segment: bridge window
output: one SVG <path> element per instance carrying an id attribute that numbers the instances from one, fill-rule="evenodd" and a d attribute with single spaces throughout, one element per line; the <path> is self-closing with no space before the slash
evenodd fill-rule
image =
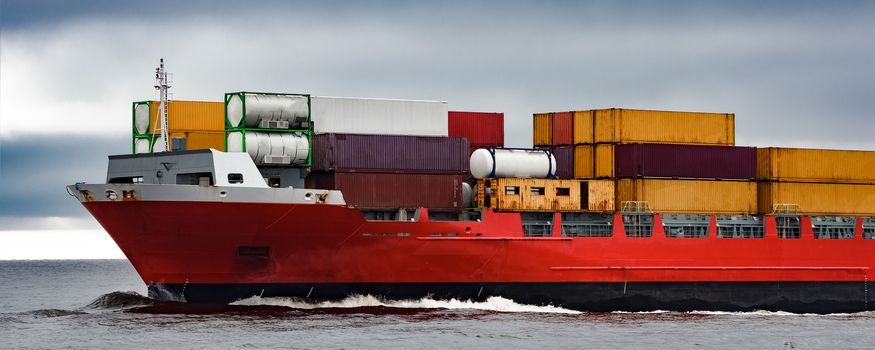
<path id="1" fill-rule="evenodd" d="M 177 174 L 176 179 L 176 184 L 183 185 L 202 185 L 206 186 L 213 185 L 213 177 L 211 172 L 200 172 L 198 173 L 185 173 Z"/>
<path id="2" fill-rule="evenodd" d="M 131 176 L 129 177 L 119 177 L 113 178 L 109 180 L 109 183 L 143 183 L 143 176 Z"/>
<path id="3" fill-rule="evenodd" d="M 243 175 L 239 173 L 229 173 L 228 176 L 228 182 L 232 184 L 244 183 L 243 176 Z"/>

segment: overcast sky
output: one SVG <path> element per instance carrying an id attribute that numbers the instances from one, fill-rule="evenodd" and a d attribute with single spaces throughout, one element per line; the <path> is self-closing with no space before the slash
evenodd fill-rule
<path id="1" fill-rule="evenodd" d="M 452 110 L 505 111 L 506 143 L 510 146 L 530 146 L 532 112 L 613 107 L 728 112 L 736 113 L 738 145 L 875 149 L 875 38 L 875 2 L 731 1 L 475 2 L 358 2 L 214 1 L 177 4 L 173 1 L 1 1 L 0 13 L 0 230 L 55 229 L 93 229 L 97 227 L 77 202 L 65 194 L 62 185 L 79 181 L 104 181 L 107 154 L 130 152 L 130 101 L 154 98 L 153 69 L 162 56 L 175 77 L 172 90 L 175 99 L 220 100 L 224 92 L 244 90 L 309 93 L 319 95 L 447 100 Z"/>

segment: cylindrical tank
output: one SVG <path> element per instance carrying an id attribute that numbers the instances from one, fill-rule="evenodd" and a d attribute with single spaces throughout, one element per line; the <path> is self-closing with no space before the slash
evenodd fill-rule
<path id="1" fill-rule="evenodd" d="M 167 151 L 166 145 L 163 136 L 157 135 L 154 139 L 154 141 L 152 147 L 152 152 L 154 153 Z"/>
<path id="2" fill-rule="evenodd" d="M 134 119 L 135 133 L 139 135 L 150 133 L 149 132 L 150 106 L 150 102 L 142 102 L 144 103 L 135 104 L 134 109 Z"/>
<path id="3" fill-rule="evenodd" d="M 245 150 L 258 165 L 265 164 L 265 156 L 289 156 L 291 161 L 290 164 L 301 164 L 305 163 L 308 157 L 309 149 L 309 141 L 306 135 L 297 133 L 283 132 L 262 132 L 248 131 L 244 133 L 239 131 L 229 133 L 227 141 L 227 152 L 243 152 L 244 148 L 243 143 L 245 134 Z"/>
<path id="4" fill-rule="evenodd" d="M 474 186 L 473 186 L 467 182 L 462 182 L 462 208 L 472 208 L 476 206 L 473 201 L 474 195 Z"/>
<path id="5" fill-rule="evenodd" d="M 145 138 L 142 138 L 134 140 L 134 152 L 137 154 L 145 153 L 149 153 L 150 151 L 150 140 Z"/>
<path id="6" fill-rule="evenodd" d="M 547 178 L 555 176 L 556 168 L 556 160 L 548 150 L 504 149 L 478 149 L 471 154 L 470 161 L 470 170 L 472 175 L 478 179 L 485 178 Z"/>
<path id="7" fill-rule="evenodd" d="M 291 128 L 299 128 L 309 117 L 308 99 L 306 96 L 292 95 L 250 94 L 236 94 L 230 96 L 227 105 L 227 118 L 232 127 L 248 127 L 253 128 L 260 127 L 262 121 L 288 121 Z M 246 125 L 241 125 L 244 119 Z M 245 107 L 245 119 L 244 117 L 244 106 Z"/>

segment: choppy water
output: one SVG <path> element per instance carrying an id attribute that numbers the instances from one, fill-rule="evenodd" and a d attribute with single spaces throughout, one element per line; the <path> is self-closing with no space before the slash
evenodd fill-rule
<path id="1" fill-rule="evenodd" d="M 582 313 L 549 306 L 521 305 L 503 298 L 492 298 L 484 302 L 424 300 L 402 301 L 381 301 L 369 296 L 354 296 L 342 301 L 316 304 L 287 298 L 251 298 L 225 306 L 204 306 L 159 302 L 143 297 L 145 289 L 132 267 L 124 260 L 97 261 L 0 261 L 0 348 L 105 348 L 109 349 L 264 348 L 536 348 L 544 349 L 563 348 L 813 348 L 875 348 L 875 313 L 812 315 L 767 312 L 735 313 L 716 312 Z"/>

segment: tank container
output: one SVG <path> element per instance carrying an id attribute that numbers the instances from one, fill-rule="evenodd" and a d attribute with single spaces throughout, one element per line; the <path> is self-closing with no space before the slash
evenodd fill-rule
<path id="1" fill-rule="evenodd" d="M 151 150 L 151 140 L 148 136 L 146 137 L 142 137 L 134 138 L 132 142 L 132 152 L 135 154 L 149 153 Z"/>
<path id="2" fill-rule="evenodd" d="M 257 165 L 296 166 L 308 166 L 310 162 L 310 143 L 309 134 L 302 132 L 268 132 L 244 130 L 228 131 L 226 142 L 228 152 L 246 152 L 250 155 Z"/>
<path id="3" fill-rule="evenodd" d="M 535 149 L 511 149 L 492 148 L 488 149 L 478 149 L 470 157 L 470 170 L 472 175 L 478 179 L 487 178 L 547 178 L 555 176 L 556 169 L 556 160 L 549 150 Z"/>
<path id="4" fill-rule="evenodd" d="M 289 129 L 302 130 L 308 129 L 311 112 L 310 99 L 309 95 L 298 94 L 259 93 L 246 92 L 225 93 L 225 112 L 226 122 L 229 128 Z"/>

